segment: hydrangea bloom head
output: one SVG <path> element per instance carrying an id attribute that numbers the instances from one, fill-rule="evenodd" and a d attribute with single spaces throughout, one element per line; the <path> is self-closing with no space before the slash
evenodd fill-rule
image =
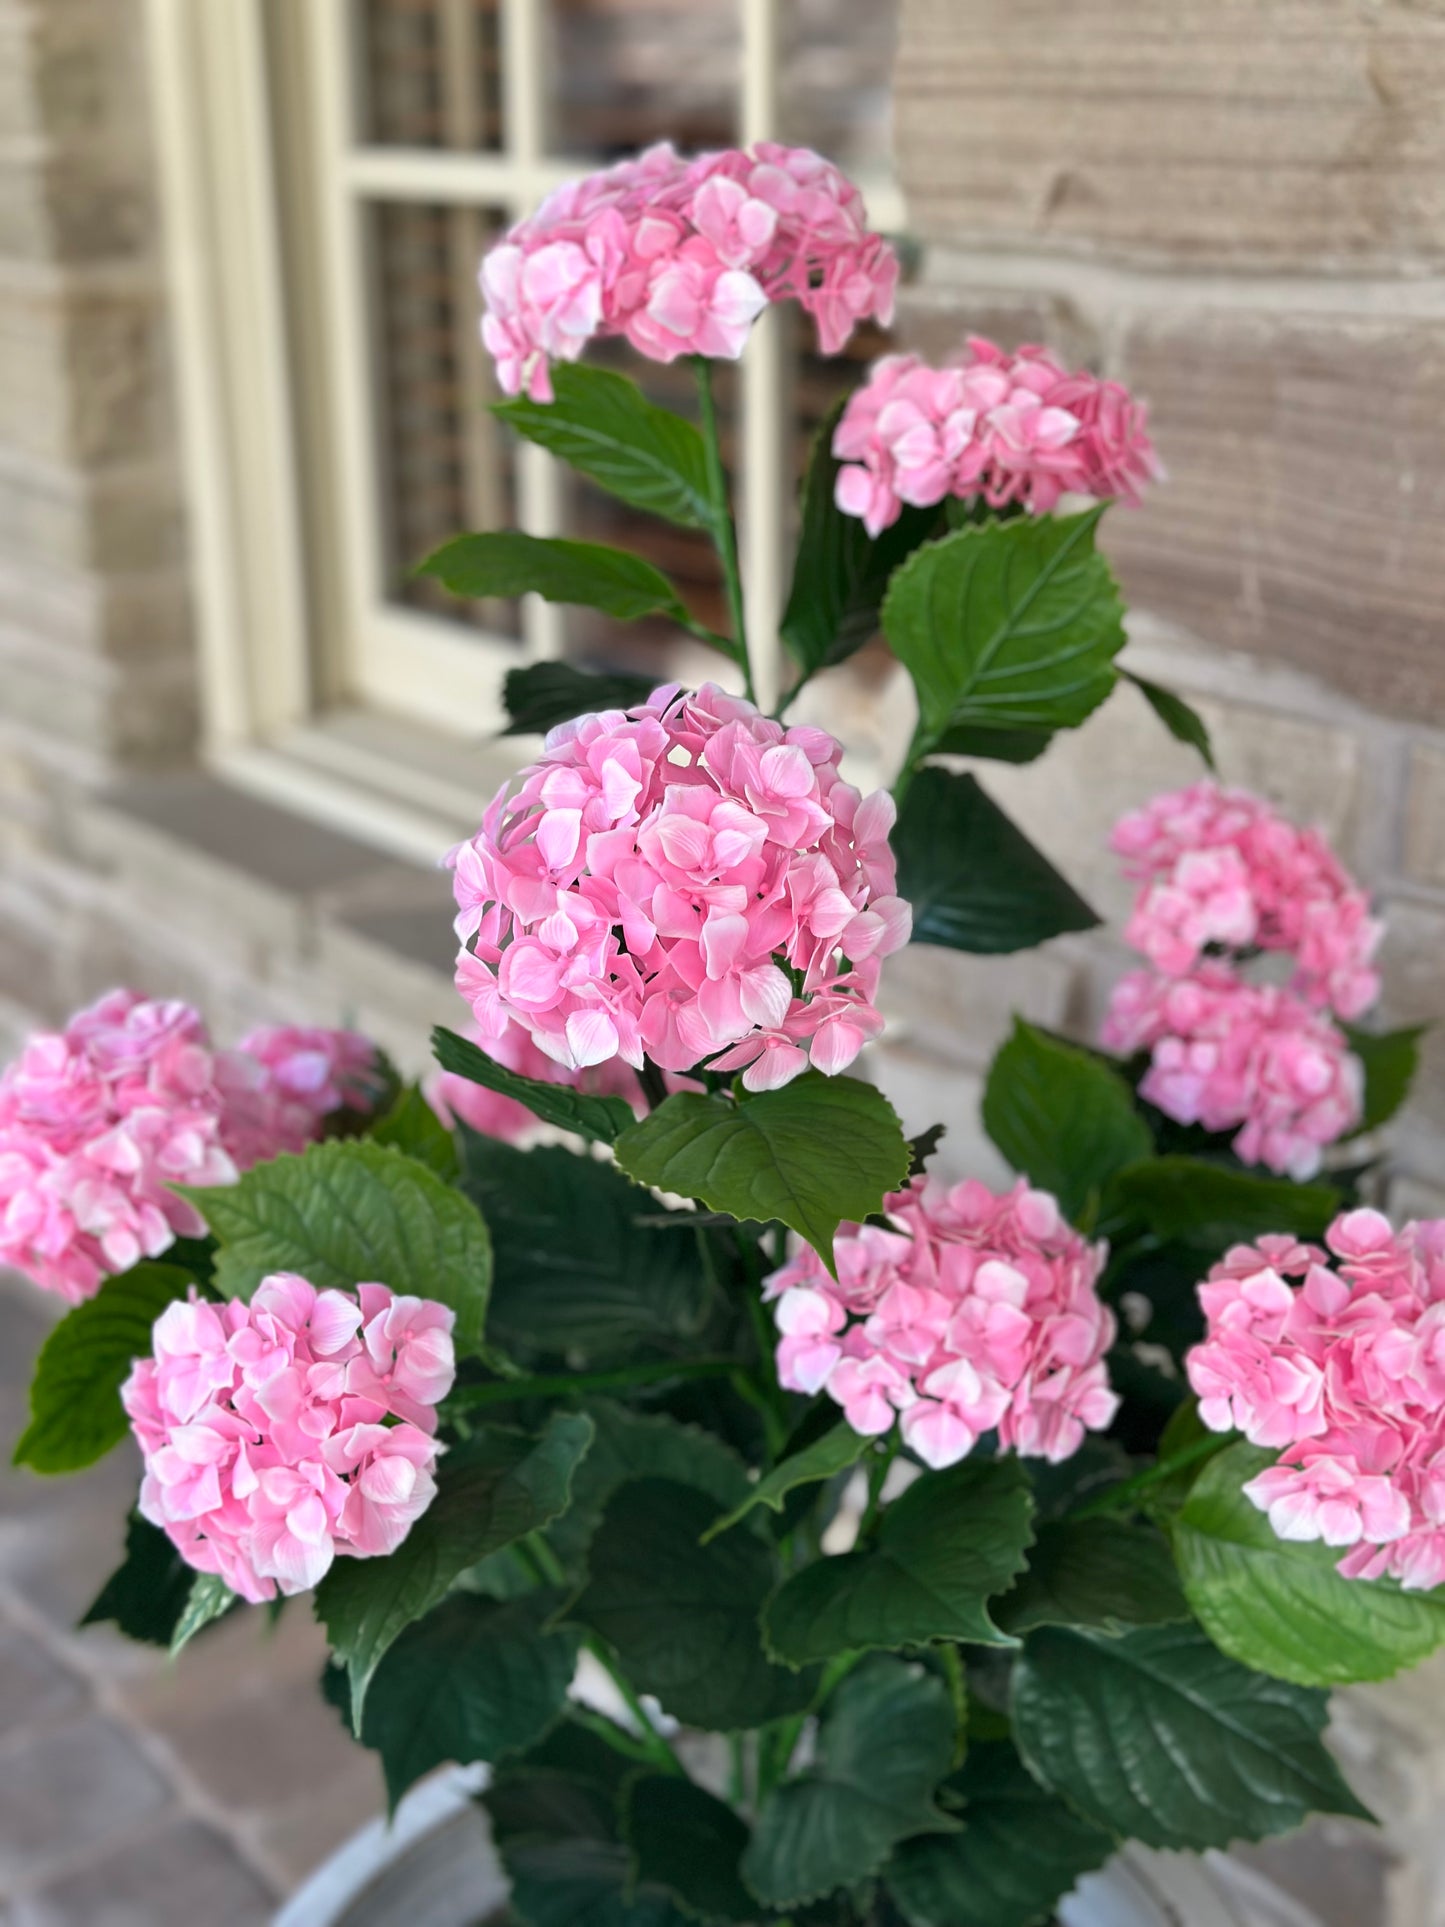
<path id="1" fill-rule="evenodd" d="M 172 1186 L 226 1184 L 254 1162 L 303 1145 L 315 1135 L 335 1093 L 356 1090 L 366 1041 L 341 1032 L 256 1032 L 247 1043 L 261 1051 L 214 1052 L 199 1014 L 181 1002 L 146 999 L 137 992 L 116 989 L 72 1017 L 63 1030 L 38 1034 L 0 1077 L 0 1260 L 74 1303 L 94 1294 L 104 1277 L 164 1251 L 177 1235 L 200 1235 L 203 1220 Z M 313 1072 L 323 1058 L 330 1069 L 319 1080 Z"/>
<path id="2" fill-rule="evenodd" d="M 886 1433 L 898 1420 L 904 1441 L 929 1465 L 939 1469 L 966 1457 L 983 1433 L 997 1430 L 1001 1445 L 1058 1462 L 1078 1449 L 1087 1431 L 1107 1426 L 1117 1408 L 1103 1358 L 1115 1338 L 1115 1319 L 1096 1294 L 1106 1248 L 1088 1243 L 1064 1221 L 1053 1198 L 1020 1182 L 1001 1196 L 972 1179 L 951 1187 L 921 1176 L 884 1202 L 888 1226 L 845 1227 L 835 1242 L 836 1282 L 809 1247 L 765 1281 L 780 1336 L 776 1362 L 783 1386 L 812 1395 L 826 1390 L 854 1429 L 868 1435 Z"/>
<path id="3" fill-rule="evenodd" d="M 811 1064 L 829 1075 L 845 1068 L 883 1024 L 874 1004 L 882 958 L 908 941 L 910 912 L 895 894 L 895 863 L 887 840 L 895 812 L 886 793 L 863 798 L 839 776 L 840 745 L 822 730 L 777 723 L 710 684 L 692 696 L 664 686 L 639 708 L 587 716 L 552 730 L 540 759 L 492 800 L 477 836 L 451 853 L 461 951 L 456 978 L 484 1040 L 520 1023 L 546 1055 L 573 1070 L 619 1058 L 639 1069 L 645 1056 L 664 1070 L 687 1071 L 705 1059 L 719 1071 L 742 1070 L 749 1089 L 775 1088 Z"/>
<path id="4" fill-rule="evenodd" d="M 1445 1220 L 1408 1223 L 1397 1233 L 1378 1211 L 1357 1210 L 1338 1216 L 1326 1234 L 1327 1251 L 1283 1236 L 1231 1250 L 1199 1289 L 1208 1335 L 1188 1356 L 1187 1368 L 1203 1421 L 1214 1430 L 1239 1429 L 1253 1444 L 1279 1452 L 1277 1461 L 1243 1487 L 1283 1539 L 1320 1541 L 1345 1551 L 1338 1569 L 1347 1577 L 1392 1577 L 1411 1590 L 1445 1584 Z"/>
<path id="5" fill-rule="evenodd" d="M 1199 1125 L 1212 1132 L 1235 1132 L 1234 1149 L 1240 1158 L 1305 1182 L 1319 1170 L 1322 1149 L 1355 1128 L 1363 1111 L 1363 1067 L 1336 1024 L 1289 989 L 1246 982 L 1225 963 L 1207 960 L 1184 977 L 1163 977 L 1142 969 L 1128 974 L 1115 986 L 1101 1035 L 1105 1047 L 1125 1055 L 1148 1050 L 1152 1061 L 1138 1088 L 1142 1096 L 1178 1123 Z"/>
<path id="6" fill-rule="evenodd" d="M 897 520 L 904 505 L 930 507 L 950 497 L 981 497 L 994 509 L 1017 503 L 1036 513 L 1049 512 L 1066 492 L 1136 501 L 1141 487 L 1161 472 L 1146 430 L 1146 409 L 1120 385 L 1082 372 L 1069 374 L 1040 346 L 1025 346 L 1012 355 L 982 337 L 971 337 L 958 355 L 940 369 L 909 353 L 884 357 L 849 399 L 834 435 L 833 452 L 843 461 L 835 484 L 838 508 L 861 519 L 873 537 Z"/>
<path id="7" fill-rule="evenodd" d="M 434 1496 L 436 1406 L 455 1379 L 451 1310 L 431 1301 L 395 1295 L 383 1284 L 361 1284 L 355 1293 L 317 1290 L 300 1275 L 280 1272 L 262 1280 L 250 1300 L 211 1304 L 195 1296 L 170 1306 L 154 1324 L 152 1356 L 137 1361 L 120 1395 L 145 1460 L 139 1507 L 196 1570 L 219 1575 L 234 1592 L 254 1603 L 318 1584 L 337 1555 L 372 1556 L 392 1552 Z"/>
<path id="8" fill-rule="evenodd" d="M 550 362 L 577 359 L 593 337 L 620 336 L 649 358 L 667 363 L 687 353 L 736 359 L 757 316 L 768 303 L 793 298 L 815 318 L 823 353 L 836 353 L 861 318 L 890 321 L 899 267 L 892 248 L 867 228 L 861 194 L 837 169 L 810 150 L 760 142 L 749 148 L 682 157 L 666 142 L 557 190 L 489 252 L 482 265 L 483 335 L 505 393 L 551 401 Z"/>
<path id="9" fill-rule="evenodd" d="M 1208 949 L 1281 951 L 1294 961 L 1293 988 L 1310 1003 L 1348 1020 L 1359 1016 L 1379 995 L 1379 977 L 1371 962 L 1383 931 L 1364 893 L 1344 869 L 1321 833 L 1289 823 L 1265 800 L 1206 779 L 1180 790 L 1160 795 L 1116 824 L 1110 844 L 1139 891 L 1124 939 L 1164 975 L 1185 975 Z"/>

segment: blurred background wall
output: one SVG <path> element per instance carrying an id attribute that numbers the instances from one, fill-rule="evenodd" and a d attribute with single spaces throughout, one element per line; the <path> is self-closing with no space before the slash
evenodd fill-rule
<path id="1" fill-rule="evenodd" d="M 1141 510 L 1110 516 L 1106 543 L 1134 607 L 1130 662 L 1187 692 L 1213 728 L 1223 774 L 1326 826 L 1388 914 L 1386 1019 L 1438 1017 L 1445 998 L 1445 0 L 628 0 L 0 0 L 0 1043 L 121 980 L 197 1001 L 223 1040 L 262 1017 L 348 1018 L 418 1067 L 430 1021 L 455 1021 L 448 891 L 434 856 L 466 832 L 516 752 L 493 741 L 500 671 L 539 652 L 698 677 L 710 665 L 664 630 L 511 605 L 463 607 L 408 579 L 410 566 L 455 529 L 498 521 L 636 543 L 674 572 L 704 616 L 718 596 L 710 558 L 686 532 L 649 526 L 509 444 L 484 411 L 490 378 L 476 339 L 475 263 L 489 236 L 558 179 L 659 137 L 699 146 L 764 134 L 820 145 L 863 179 L 878 224 L 905 236 L 910 272 L 897 337 L 942 352 L 967 329 L 1045 342 L 1147 394 L 1170 479 Z M 998 965 L 917 949 L 892 967 L 893 1038 L 873 1066 L 914 1129 L 946 1116 L 950 1167 L 997 1173 L 975 1122 L 980 1074 L 1013 1009 L 1087 1032 L 1123 953 L 1106 933 Z M 1127 691 L 1029 770 L 985 766 L 983 780 L 1114 924 L 1125 900 L 1103 842 L 1117 813 L 1198 768 Z M 861 334 L 845 362 L 821 363 L 789 315 L 773 315 L 722 394 L 764 640 L 785 584 L 793 485 L 815 423 L 885 341 Z M 1364 1698 L 1345 1739 L 1396 1815 L 1395 1920 L 1439 1922 L 1445 1851 L 1432 1817 L 1445 1771 L 1415 1736 L 1434 1721 L 1427 1682 Z M 907 692 L 869 652 L 818 698 L 865 768 L 882 775 L 908 726 Z M 1445 1212 L 1445 1030 L 1394 1147 L 1396 1208 Z M 656 399 L 688 405 L 682 376 L 632 365 Z"/>

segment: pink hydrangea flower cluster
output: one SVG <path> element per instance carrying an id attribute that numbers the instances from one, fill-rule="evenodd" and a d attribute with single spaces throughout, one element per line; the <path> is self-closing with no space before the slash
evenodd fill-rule
<path id="1" fill-rule="evenodd" d="M 1115 986 L 1101 1036 L 1105 1047 L 1127 1056 L 1148 1049 L 1151 1065 L 1139 1085 L 1140 1094 L 1174 1120 L 1216 1132 L 1237 1132 L 1232 1145 L 1239 1157 L 1304 1182 L 1318 1172 L 1322 1150 L 1358 1125 L 1363 1108 L 1363 1069 L 1336 1023 L 1289 990 L 1245 981 L 1225 963 L 1206 960 L 1184 977 L 1164 977 L 1143 969 L 1128 974 Z"/>
<path id="2" fill-rule="evenodd" d="M 1317 1540 L 1346 1551 L 1337 1569 L 1349 1578 L 1393 1577 L 1410 1590 L 1445 1584 L 1445 1220 L 1408 1223 L 1398 1232 L 1375 1210 L 1357 1210 L 1338 1216 L 1325 1236 L 1329 1252 L 1282 1235 L 1232 1249 L 1199 1289 L 1209 1331 L 1186 1361 L 1204 1423 L 1218 1432 L 1237 1428 L 1254 1444 L 1280 1452 L 1278 1460 L 1243 1488 L 1284 1540 Z"/>
<path id="3" fill-rule="evenodd" d="M 810 150 L 760 142 L 745 150 L 712 151 L 687 160 L 666 143 L 556 190 L 487 254 L 480 273 L 486 311 L 481 330 L 504 392 L 551 401 L 550 362 L 576 360 L 593 337 L 620 336 L 652 360 L 667 362 L 688 353 L 723 359 L 739 356 L 755 318 L 770 303 L 794 298 L 815 319 L 823 353 L 837 353 L 860 318 L 890 322 L 899 267 L 891 246 L 868 229 L 860 192 L 834 166 Z"/>
<path id="4" fill-rule="evenodd" d="M 544 1053 L 524 1026 L 511 1022 L 499 1037 L 480 1040 L 493 1060 L 516 1073 L 539 1081 L 570 1086 L 594 1095 L 624 1097 L 640 1113 L 643 1095 L 635 1073 L 620 1057 L 581 1069 L 569 1069 Z M 447 1127 L 457 1121 L 480 1133 L 513 1144 L 537 1131 L 538 1119 L 525 1105 L 455 1073 L 437 1072 L 427 1081 L 426 1092 L 430 1105 Z"/>
<path id="5" fill-rule="evenodd" d="M 1309 1002 L 1349 1021 L 1364 1012 L 1379 996 L 1379 977 L 1371 962 L 1383 932 L 1366 895 L 1345 870 L 1321 833 L 1289 823 L 1260 797 L 1207 780 L 1161 795 L 1119 820 L 1110 842 L 1139 893 L 1123 935 L 1163 975 L 1183 976 L 1210 947 L 1287 953 L 1294 963 L 1292 987 Z"/>
<path id="6" fill-rule="evenodd" d="M 217 1576 L 252 1603 L 314 1587 L 339 1554 L 366 1557 L 393 1552 L 435 1495 L 436 1407 L 454 1382 L 453 1311 L 437 1302 L 394 1294 L 382 1284 L 362 1283 L 354 1293 L 316 1289 L 302 1276 L 280 1272 L 262 1280 L 250 1300 L 214 1305 L 192 1296 L 167 1308 L 153 1326 L 153 1356 L 137 1361 L 120 1394 L 146 1465 L 139 1500 L 142 1516 L 165 1531 L 186 1563 Z"/>
<path id="7" fill-rule="evenodd" d="M 994 509 L 1017 503 L 1035 513 L 1049 512 L 1066 492 L 1136 502 L 1142 487 L 1162 472 L 1147 433 L 1146 410 L 1122 385 L 1082 372 L 1069 374 L 1041 346 L 1026 346 L 1011 354 L 982 337 L 970 337 L 960 354 L 938 369 L 912 354 L 889 355 L 875 365 L 867 382 L 852 394 L 834 433 L 833 452 L 843 463 L 834 486 L 840 510 L 861 519 L 874 538 L 898 519 L 904 505 L 928 508 L 949 498 L 981 497 Z"/>
<path id="8" fill-rule="evenodd" d="M 115 990 L 72 1017 L 63 1030 L 35 1035 L 0 1077 L 0 1260 L 74 1304 L 94 1294 L 104 1277 L 164 1251 L 177 1235 L 201 1235 L 203 1220 L 171 1186 L 233 1183 L 240 1169 L 312 1139 L 334 1098 L 357 1096 L 363 1088 L 362 1059 L 375 1056 L 365 1040 L 343 1032 L 255 1031 L 241 1051 L 215 1052 L 199 1014 L 184 1003 L 147 999 L 132 990 Z"/>
<path id="9" fill-rule="evenodd" d="M 687 1071 L 703 1060 L 759 1091 L 786 1083 L 809 1064 L 829 1075 L 843 1070 L 883 1025 L 874 1003 L 882 958 L 907 942 L 912 917 L 895 892 L 895 864 L 888 840 L 895 808 L 885 792 L 864 798 L 839 775 L 840 744 L 821 728 L 784 726 L 711 684 L 691 696 L 666 685 L 639 707 L 583 717 L 550 731 L 541 758 L 492 800 L 477 836 L 451 853 L 461 949 L 456 979 L 484 1039 L 499 1039 L 513 1021 L 525 1027 L 543 1053 L 573 1070 L 619 1057 L 637 1069 L 646 1057 L 665 1071 Z"/>
<path id="10" fill-rule="evenodd" d="M 1095 1290 L 1107 1247 L 1089 1244 L 1065 1222 L 1053 1198 L 1020 1182 L 1001 1196 L 974 1179 L 950 1186 L 921 1176 L 884 1201 L 889 1226 L 845 1227 L 835 1242 L 836 1282 L 811 1248 L 805 1248 L 764 1283 L 781 1335 L 776 1362 L 782 1385 L 811 1396 L 825 1390 L 859 1434 L 883 1435 L 898 1421 L 905 1444 L 935 1470 L 964 1459 L 982 1434 L 996 1429 L 1002 1446 L 1058 1462 L 1078 1450 L 1086 1431 L 1107 1427 L 1118 1406 L 1103 1363 L 1117 1326 Z"/>
<path id="11" fill-rule="evenodd" d="M 1356 1127 L 1362 1114 L 1363 1068 L 1335 1020 L 1359 1015 L 1378 995 L 1379 979 L 1371 961 L 1382 932 L 1365 896 L 1319 833 L 1287 822 L 1263 799 L 1205 780 L 1160 796 L 1116 824 L 1110 843 L 1139 890 L 1123 936 L 1152 966 L 1129 974 L 1115 987 L 1101 1034 L 1105 1047 L 1128 1054 L 1147 1049 L 1153 1057 L 1140 1091 L 1170 1117 L 1214 1131 L 1238 1131 L 1233 1147 L 1241 1158 L 1303 1181 L 1318 1171 L 1323 1148 Z M 1287 956 L 1294 966 L 1288 988 L 1252 982 L 1241 967 L 1260 951 Z"/>

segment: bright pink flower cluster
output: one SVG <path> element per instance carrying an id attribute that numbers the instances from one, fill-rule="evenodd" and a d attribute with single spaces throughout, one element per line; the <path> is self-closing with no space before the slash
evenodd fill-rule
<path id="1" fill-rule="evenodd" d="M 573 1087 L 594 1095 L 623 1097 L 641 1111 L 643 1099 L 635 1072 L 619 1057 L 581 1069 L 570 1069 L 543 1053 L 524 1026 L 512 1023 L 498 1037 L 479 1039 L 493 1060 L 518 1074 L 544 1082 Z M 478 1133 L 514 1143 L 538 1130 L 538 1118 L 525 1105 L 455 1073 L 437 1072 L 426 1084 L 427 1099 L 444 1124 L 462 1123 Z"/>
<path id="2" fill-rule="evenodd" d="M 1110 842 L 1139 891 L 1123 934 L 1153 968 L 1128 974 L 1115 988 L 1101 1035 L 1107 1049 L 1153 1053 L 1141 1093 L 1177 1122 L 1238 1132 L 1233 1146 L 1241 1158 L 1305 1181 L 1319 1169 L 1322 1149 L 1358 1125 L 1362 1113 L 1363 1069 L 1333 1017 L 1354 1018 L 1378 995 L 1379 977 L 1370 962 L 1382 931 L 1365 897 L 1318 831 L 1299 829 L 1259 797 L 1206 780 L 1158 797 L 1117 823 Z M 1295 966 L 1288 989 L 1249 981 L 1240 968 L 1257 951 L 1287 955 Z"/>
<path id="3" fill-rule="evenodd" d="M 820 728 L 784 726 L 710 684 L 691 696 L 663 686 L 642 706 L 584 717 L 554 729 L 513 795 L 505 785 L 489 806 L 478 835 L 450 853 L 461 941 L 456 979 L 484 1039 L 500 1038 L 514 1021 L 527 1029 L 544 1054 L 573 1069 L 619 1057 L 637 1069 L 646 1057 L 664 1070 L 686 1071 L 705 1059 L 719 1072 L 742 1071 L 748 1089 L 775 1088 L 811 1064 L 829 1075 L 843 1070 L 883 1025 L 874 1003 L 882 958 L 906 943 L 912 923 L 907 905 L 895 895 L 895 864 L 888 840 L 895 808 L 885 792 L 864 798 L 839 775 L 840 744 Z"/>
<path id="4" fill-rule="evenodd" d="M 1139 1086 L 1141 1095 L 1174 1120 L 1215 1132 L 1236 1131 L 1233 1148 L 1241 1159 L 1305 1181 L 1318 1171 L 1322 1150 L 1359 1124 L 1363 1095 L 1363 1068 L 1330 1018 L 1287 989 L 1244 981 L 1225 963 L 1206 960 L 1183 978 L 1162 977 L 1144 969 L 1127 974 L 1115 987 L 1101 1034 L 1105 1047 L 1127 1056 L 1148 1049 L 1153 1059 Z"/>
<path id="5" fill-rule="evenodd" d="M 139 1508 L 197 1571 L 218 1574 L 239 1596 L 254 1603 L 316 1586 L 338 1554 L 373 1556 L 393 1552 L 434 1496 L 436 1406 L 455 1380 L 451 1309 L 429 1300 L 395 1295 L 382 1284 L 362 1283 L 353 1294 L 317 1289 L 297 1274 L 279 1273 L 262 1280 L 250 1300 L 214 1305 L 192 1297 L 169 1306 L 153 1326 L 153 1356 L 137 1361 L 120 1395 L 146 1461 Z"/>
<path id="6" fill-rule="evenodd" d="M 1186 1360 L 1204 1424 L 1218 1431 L 1237 1429 L 1258 1446 L 1280 1451 L 1279 1461 L 1243 1487 L 1283 1540 L 1318 1540 L 1347 1551 L 1338 1568 L 1347 1578 L 1392 1576 L 1408 1589 L 1429 1589 L 1445 1582 L 1445 1219 L 1407 1224 L 1398 1234 L 1376 1210 L 1355 1210 L 1336 1218 L 1325 1237 L 1330 1253 L 1282 1235 L 1232 1249 L 1199 1289 L 1209 1333 Z"/>
<path id="7" fill-rule="evenodd" d="M 939 369 L 913 354 L 889 355 L 876 364 L 867 382 L 851 395 L 834 435 L 833 452 L 843 463 L 835 484 L 838 508 L 861 519 L 873 537 L 897 520 L 903 506 L 930 507 L 948 498 L 982 497 L 994 509 L 1018 502 L 1036 514 L 1050 511 L 1065 493 L 1137 501 L 1141 487 L 1162 473 L 1147 433 L 1145 407 L 1120 385 L 1083 372 L 1069 374 L 1040 346 L 1024 346 L 1012 355 L 982 337 L 970 337 L 963 351 Z"/>
<path id="8" fill-rule="evenodd" d="M 1124 938 L 1165 976 L 1185 975 L 1209 947 L 1287 953 L 1295 964 L 1292 987 L 1309 1002 L 1348 1020 L 1360 1015 L 1379 995 L 1379 977 L 1371 962 L 1382 933 L 1365 894 L 1345 870 L 1320 832 L 1291 824 L 1262 799 L 1206 778 L 1182 790 L 1163 794 L 1121 819 L 1111 835 L 1111 847 L 1122 860 L 1126 875 L 1141 886 Z"/>
<path id="9" fill-rule="evenodd" d="M 1065 1222 L 1054 1199 L 1019 1182 L 1003 1196 L 970 1179 L 951 1187 L 921 1176 L 884 1201 L 890 1225 L 845 1228 L 835 1242 L 836 1282 L 811 1248 L 805 1248 L 764 1284 L 782 1336 L 776 1357 L 781 1384 L 812 1396 L 825 1389 L 856 1432 L 886 1434 L 897 1417 L 904 1442 L 929 1466 L 939 1469 L 966 1457 L 982 1434 L 997 1429 L 1001 1445 L 1058 1462 L 1078 1450 L 1086 1430 L 1105 1428 L 1118 1408 L 1103 1359 L 1115 1336 L 1115 1320 L 1095 1291 L 1107 1248 L 1089 1244 Z"/>
<path id="10" fill-rule="evenodd" d="M 550 361 L 577 359 L 593 337 L 621 336 L 650 359 L 667 362 L 687 353 L 736 359 L 758 314 L 768 303 L 794 298 L 815 318 L 823 353 L 837 353 L 860 318 L 890 321 L 899 268 L 891 246 L 867 228 L 861 194 L 835 167 L 811 150 L 760 142 L 749 148 L 682 157 L 667 142 L 557 190 L 489 252 L 482 265 L 483 335 L 505 393 L 551 401 Z"/>
<path id="11" fill-rule="evenodd" d="M 214 1052 L 199 1014 L 182 1002 L 149 1000 L 134 991 L 116 989 L 73 1017 L 62 1031 L 37 1034 L 0 1077 L 0 1260 L 75 1303 L 94 1294 L 104 1277 L 164 1251 L 177 1235 L 202 1234 L 200 1215 L 170 1187 L 232 1183 L 240 1169 L 311 1140 L 335 1098 L 359 1096 L 373 1051 L 365 1040 L 343 1032 L 255 1031 L 241 1051 Z M 324 1059 L 328 1075 L 314 1075 Z"/>

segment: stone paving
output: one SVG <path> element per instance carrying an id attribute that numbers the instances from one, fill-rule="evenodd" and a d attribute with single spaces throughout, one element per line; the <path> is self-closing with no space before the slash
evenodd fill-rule
<path id="1" fill-rule="evenodd" d="M 76 1478 L 45 1479 L 8 1466 L 9 1451 L 24 1422 L 29 1371 L 50 1320 L 27 1286 L 0 1279 L 0 1779 L 0 1927 L 258 1927 L 319 1861 L 383 1804 L 375 1759 L 354 1747 L 314 1688 L 324 1649 L 310 1612 L 298 1601 L 269 1632 L 260 1614 L 238 1614 L 172 1661 L 103 1627 L 73 1628 L 119 1557 L 125 1516 L 136 1482 L 136 1458 L 124 1447 Z"/>

